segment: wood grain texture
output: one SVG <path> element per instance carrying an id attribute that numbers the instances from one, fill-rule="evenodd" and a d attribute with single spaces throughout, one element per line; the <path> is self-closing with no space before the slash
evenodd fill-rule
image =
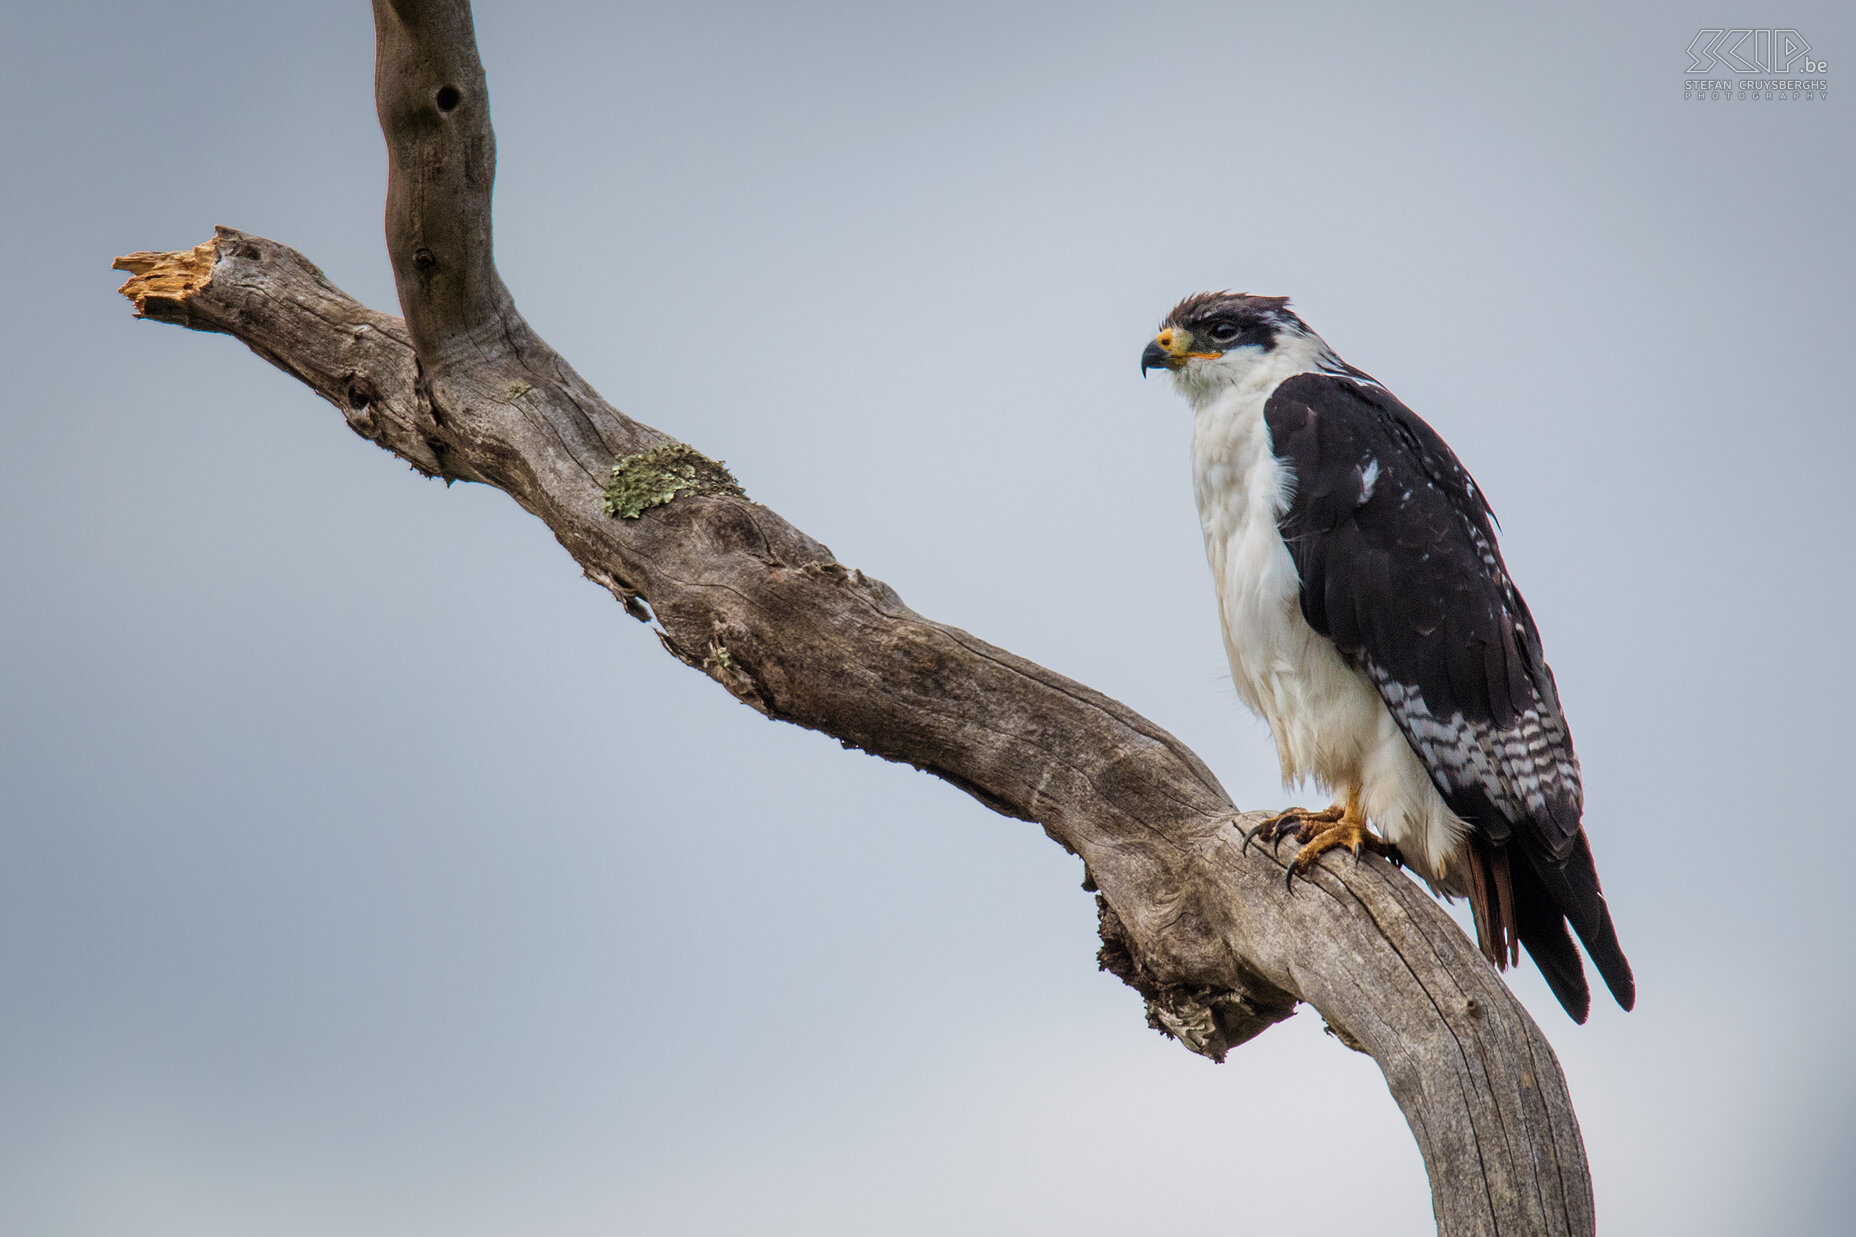
<path id="1" fill-rule="evenodd" d="M 744 496 L 695 492 L 620 520 L 603 511 L 605 481 L 617 460 L 676 441 L 612 408 L 527 326 L 493 266 L 489 220 L 495 146 L 467 0 L 375 0 L 378 109 L 390 152 L 386 234 L 405 319 L 362 307 L 288 246 L 225 228 L 196 250 L 118 259 L 139 315 L 235 337 L 333 403 L 354 431 L 432 476 L 494 484 L 547 524 L 585 573 L 655 628 L 666 649 L 760 712 L 942 777 L 1004 815 L 1035 822 L 1082 861 L 1101 908 L 1104 965 L 1142 993 L 1152 1024 L 1214 1060 L 1309 1002 L 1343 1043 L 1373 1056 L 1411 1125 L 1429 1173 L 1440 1234 L 1591 1234 L 1595 1224 L 1584 1150 L 1561 1070 L 1543 1034 L 1458 927 L 1428 894 L 1383 860 L 1330 858 L 1305 881 L 1285 889 L 1282 858 L 1240 843 L 1259 816 L 1242 817 L 1202 760 L 1160 727 L 1100 693 L 910 609 L 890 587 L 838 562 L 825 546 Z"/>

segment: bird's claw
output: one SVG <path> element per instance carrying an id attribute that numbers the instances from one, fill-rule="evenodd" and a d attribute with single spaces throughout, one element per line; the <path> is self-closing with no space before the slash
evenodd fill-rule
<path id="1" fill-rule="evenodd" d="M 1394 846 L 1370 831 L 1366 821 L 1355 812 L 1351 814 L 1338 808 L 1319 813 L 1293 811 L 1264 822 L 1257 830 L 1271 829 L 1270 840 L 1279 841 L 1284 835 L 1292 833 L 1302 845 L 1284 870 L 1285 888 L 1291 892 L 1297 875 L 1307 879 L 1319 863 L 1321 856 L 1331 850 L 1345 850 L 1351 853 L 1356 866 L 1364 852 L 1369 850 L 1384 855 L 1397 863 L 1402 863 L 1402 857 Z M 1291 818 L 1297 822 L 1293 828 L 1282 828 Z"/>
<path id="2" fill-rule="evenodd" d="M 1299 875 L 1305 880 L 1309 879 L 1309 872 L 1319 864 L 1320 854 L 1326 851 L 1319 851 L 1312 855 L 1307 854 L 1308 847 L 1305 846 L 1288 864 L 1285 869 L 1285 889 L 1293 894 L 1293 881 Z"/>
<path id="3" fill-rule="evenodd" d="M 1272 855 L 1280 858 L 1280 845 L 1285 838 L 1293 836 L 1302 846 L 1285 868 L 1285 888 L 1291 892 L 1297 875 L 1306 879 L 1323 854 L 1332 849 L 1348 849 L 1358 863 L 1364 849 L 1386 854 L 1394 863 L 1402 863 L 1402 858 L 1392 846 L 1369 832 L 1365 820 L 1337 805 L 1321 811 L 1292 808 L 1265 819 L 1244 833 L 1240 854 L 1247 853 L 1252 840 L 1270 843 Z"/>
<path id="4" fill-rule="evenodd" d="M 1252 841 L 1259 841 L 1271 844 L 1273 855 L 1279 851 L 1281 838 L 1286 831 L 1282 827 L 1286 821 L 1296 815 L 1296 809 L 1291 810 L 1265 819 L 1247 831 L 1243 831 L 1243 842 L 1240 848 L 1240 853 L 1246 853 Z"/>
<path id="5" fill-rule="evenodd" d="M 1246 846 L 1252 838 L 1271 843 L 1273 854 L 1278 852 L 1283 839 L 1291 836 L 1304 845 L 1321 832 L 1320 826 L 1330 825 L 1342 819 L 1343 811 L 1339 806 L 1317 811 L 1301 808 L 1290 808 L 1262 821 L 1246 835 Z"/>

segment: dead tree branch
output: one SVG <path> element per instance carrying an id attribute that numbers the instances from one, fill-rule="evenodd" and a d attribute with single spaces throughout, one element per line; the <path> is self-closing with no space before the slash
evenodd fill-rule
<path id="1" fill-rule="evenodd" d="M 232 335 L 336 405 L 352 429 L 432 476 L 494 484 L 546 523 L 586 573 L 655 627 L 666 649 L 757 710 L 945 778 L 1003 815 L 1033 821 L 1082 860 L 1101 907 L 1103 964 L 1141 992 L 1154 1025 L 1215 1060 L 1308 1001 L 1342 1041 L 1377 1060 L 1424 1153 L 1441 1234 L 1591 1234 L 1595 1219 L 1583 1147 L 1559 1065 L 1540 1030 L 1431 897 L 1380 859 L 1332 864 L 1286 892 L 1280 862 L 1261 848 L 1241 851 L 1238 812 L 1204 763 L 1164 730 L 1104 695 L 909 609 L 890 587 L 836 561 L 826 547 L 743 495 L 712 462 L 610 406 L 528 327 L 494 268 L 490 239 L 494 138 L 467 0 L 375 0 L 378 110 L 390 153 L 386 235 L 405 319 L 367 309 L 331 285 L 307 259 L 281 244 L 226 229 L 187 253 L 140 253 L 116 260 L 140 316 Z M 621 460 L 646 484 L 607 513 L 608 481 Z"/>

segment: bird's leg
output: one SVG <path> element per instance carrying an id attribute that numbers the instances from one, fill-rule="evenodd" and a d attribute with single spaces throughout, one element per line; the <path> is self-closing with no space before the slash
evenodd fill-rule
<path id="1" fill-rule="evenodd" d="M 1358 789 L 1349 790 L 1344 806 L 1339 804 L 1323 813 L 1305 815 L 1304 822 L 1293 830 L 1296 839 L 1304 843 L 1285 872 L 1285 881 L 1292 888 L 1294 876 L 1305 873 L 1317 863 L 1321 855 L 1332 849 L 1346 847 L 1357 859 L 1365 849 L 1397 861 L 1397 848 L 1370 831 L 1366 818 L 1360 809 Z"/>

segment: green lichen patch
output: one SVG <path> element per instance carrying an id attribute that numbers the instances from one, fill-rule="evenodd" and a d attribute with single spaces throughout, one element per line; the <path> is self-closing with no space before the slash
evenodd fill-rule
<path id="1" fill-rule="evenodd" d="M 683 493 L 744 496 L 744 490 L 723 465 L 684 443 L 671 443 L 620 459 L 613 467 L 605 491 L 603 508 L 609 516 L 633 520 L 650 508 L 666 504 Z"/>

